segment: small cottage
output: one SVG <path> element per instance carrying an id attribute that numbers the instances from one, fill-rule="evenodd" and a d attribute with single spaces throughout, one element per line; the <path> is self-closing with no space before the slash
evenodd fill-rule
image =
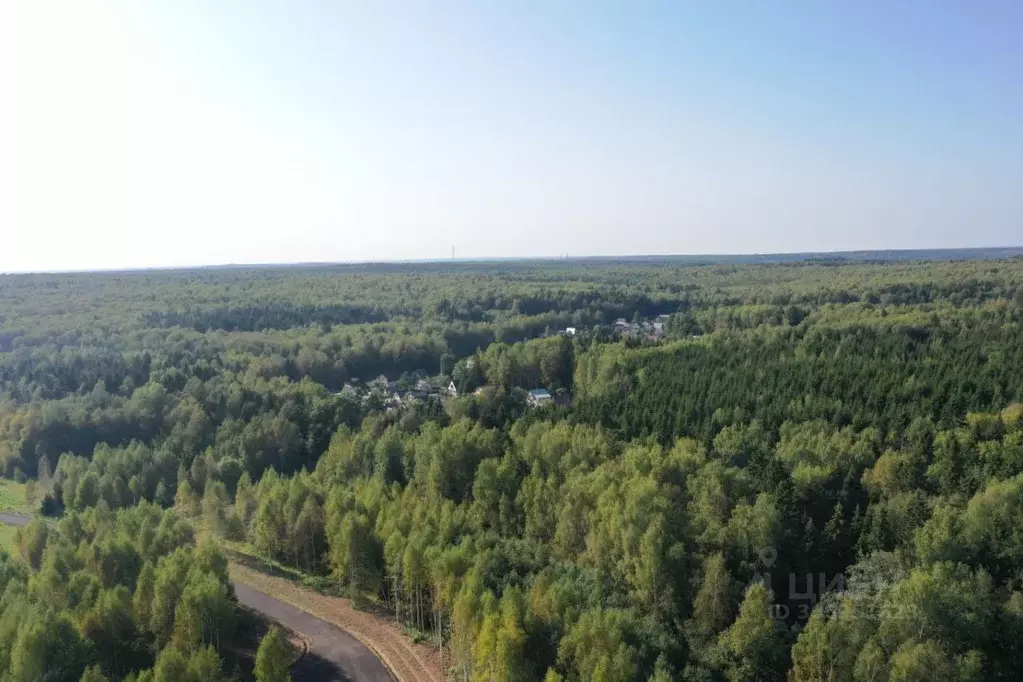
<path id="1" fill-rule="evenodd" d="M 540 388 L 542 389 L 534 389 L 529 391 L 527 399 L 528 403 L 533 406 L 540 406 L 551 403 L 553 399 L 548 390 Z"/>

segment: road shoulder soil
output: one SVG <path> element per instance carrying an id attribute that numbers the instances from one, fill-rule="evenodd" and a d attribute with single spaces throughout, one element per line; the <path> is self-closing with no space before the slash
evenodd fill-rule
<path id="1" fill-rule="evenodd" d="M 235 590 L 240 604 L 283 626 L 292 632 L 299 633 L 307 643 L 307 653 L 298 660 L 292 671 L 295 680 L 309 679 L 324 682 L 330 680 L 354 682 L 394 682 L 388 669 L 374 653 L 361 642 L 345 632 L 293 606 L 239 582 L 234 582 Z M 315 675 L 308 668 L 319 667 Z M 324 663 L 333 669 L 324 671 Z"/>
<path id="2" fill-rule="evenodd" d="M 411 642 L 391 620 L 353 608 L 347 599 L 326 596 L 298 586 L 284 578 L 269 575 L 232 561 L 229 572 L 242 602 L 242 592 L 246 587 L 271 599 L 293 608 L 348 634 L 377 655 L 398 682 L 444 682 L 443 667 L 438 653 L 428 647 Z M 312 638 L 314 633 L 299 627 L 295 627 L 281 622 L 301 634 Z"/>

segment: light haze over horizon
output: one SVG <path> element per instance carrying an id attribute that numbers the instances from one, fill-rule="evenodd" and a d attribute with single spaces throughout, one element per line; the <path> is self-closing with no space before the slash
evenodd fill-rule
<path id="1" fill-rule="evenodd" d="M 1023 240 L 1023 6 L 1007 0 L 817 3 L 691 2 L 272 2 L 0 0 L 0 271 L 67 270 L 219 264 L 426 259 L 465 258 L 579 255 L 754 253 L 1019 245 Z"/>

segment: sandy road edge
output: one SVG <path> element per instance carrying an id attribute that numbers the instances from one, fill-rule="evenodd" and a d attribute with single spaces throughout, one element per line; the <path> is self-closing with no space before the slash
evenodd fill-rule
<path id="1" fill-rule="evenodd" d="M 242 583 L 273 598 L 285 603 L 306 613 L 315 618 L 322 620 L 352 636 L 368 648 L 384 665 L 395 682 L 419 682 L 415 680 L 411 680 L 399 674 L 395 663 L 369 638 L 362 633 L 353 630 L 347 627 L 343 627 L 334 620 L 329 620 L 311 612 L 302 605 L 281 594 L 271 594 L 264 592 L 263 586 L 244 579 L 245 573 L 253 570 L 231 561 L 229 567 L 232 579 Z M 270 576 L 263 577 L 270 580 L 284 580 Z M 288 584 L 295 589 L 300 589 L 295 586 Z"/>
<path id="2" fill-rule="evenodd" d="M 290 667 L 296 666 L 308 654 L 310 646 L 310 641 L 308 637 L 300 633 L 295 633 L 302 646 L 295 660 L 292 662 Z"/>

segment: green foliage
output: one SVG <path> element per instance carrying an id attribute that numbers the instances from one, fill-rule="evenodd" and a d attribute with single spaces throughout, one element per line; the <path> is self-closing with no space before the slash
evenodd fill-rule
<path id="1" fill-rule="evenodd" d="M 1023 260 L 1003 261 L 812 262 L 690 265 L 679 261 L 384 265 L 1 277 L 0 290 L 0 474 L 29 481 L 0 483 L 0 507 L 22 489 L 59 523 L 34 522 L 17 533 L 14 558 L 0 556 L 0 667 L 32 680 L 48 664 L 62 678 L 221 680 L 234 633 L 233 601 L 223 557 L 209 544 L 196 548 L 186 516 L 333 591 L 377 603 L 418 639 L 439 649 L 458 680 L 812 680 L 1017 679 L 1023 653 Z M 287 676 L 287 648 L 277 633 L 264 644 L 267 680 Z M 559 404 L 533 408 L 522 389 L 552 390 Z M 452 383 L 458 396 L 438 395 Z"/>
<path id="2" fill-rule="evenodd" d="M 56 682 L 75 682 L 80 679 L 93 655 L 93 648 L 90 642 L 82 638 L 69 619 L 42 612 L 30 622 L 23 623 L 10 655 L 10 680 L 17 682 L 34 682 L 38 680 L 52 680 Z"/>
<path id="3" fill-rule="evenodd" d="M 278 628 L 271 628 L 263 638 L 258 649 L 255 665 L 255 675 L 257 682 L 290 682 L 291 678 L 289 670 L 291 654 L 286 640 Z"/>
<path id="4" fill-rule="evenodd" d="M 782 679 L 783 662 L 786 656 L 784 626 L 771 614 L 769 595 L 762 583 L 755 583 L 747 590 L 735 621 L 719 638 L 718 645 L 726 657 L 725 667 L 728 678 L 734 682 L 754 680 Z"/>
<path id="5" fill-rule="evenodd" d="M 731 621 L 734 610 L 734 600 L 732 580 L 722 554 L 718 553 L 710 556 L 705 561 L 702 580 L 693 605 L 693 635 L 696 641 L 705 643 L 725 629 Z"/>
<path id="6" fill-rule="evenodd" d="M 223 680 L 215 650 L 194 661 L 195 675 L 184 676 L 180 662 L 203 650 L 203 645 L 230 646 L 234 634 L 235 600 L 228 581 L 226 559 L 209 544 L 194 548 L 190 531 L 183 528 L 173 512 L 146 503 L 118 512 L 95 508 L 69 513 L 52 527 L 37 519 L 23 529 L 18 543 L 25 560 L 14 559 L 0 551 L 0 642 L 0 668 L 10 669 L 11 680 L 105 680 L 152 673 L 154 679 L 209 681 Z M 173 639 L 174 647 L 164 646 Z"/>
<path id="7" fill-rule="evenodd" d="M 40 519 L 35 518 L 28 525 L 18 529 L 14 537 L 14 543 L 23 559 L 34 569 L 39 569 L 43 552 L 46 547 L 50 528 L 48 524 Z"/>
<path id="8" fill-rule="evenodd" d="M 154 682 L 178 682 L 176 681 L 187 679 L 188 669 L 188 662 L 186 657 L 177 649 L 173 647 L 166 647 L 157 658 L 153 670 L 153 676 Z"/>
<path id="9" fill-rule="evenodd" d="M 108 682 L 109 678 L 105 676 L 99 666 L 91 666 L 86 669 L 81 678 L 80 682 Z"/>
<path id="10" fill-rule="evenodd" d="M 584 612 L 562 641 L 559 652 L 560 661 L 579 676 L 574 679 L 606 682 L 635 678 L 637 671 L 636 652 L 627 640 L 631 624 L 629 615 L 623 611 L 598 609 Z"/>

